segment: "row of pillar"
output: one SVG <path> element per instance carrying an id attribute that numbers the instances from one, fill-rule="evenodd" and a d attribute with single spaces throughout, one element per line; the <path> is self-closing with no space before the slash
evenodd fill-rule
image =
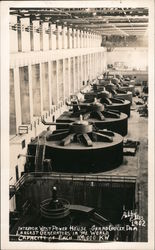
<path id="1" fill-rule="evenodd" d="M 37 20 L 32 20 L 29 18 L 21 18 L 10 15 L 10 48 L 11 52 L 21 52 L 36 51 L 40 51 L 60 49 L 86 48 L 93 47 L 101 47 L 102 38 L 100 35 L 90 32 L 86 31 L 58 25 L 47 22 L 41 22 Z"/>
<path id="2" fill-rule="evenodd" d="M 87 81 L 94 79 L 98 75 L 103 72 L 104 59 L 104 52 L 99 52 L 90 54 L 61 59 L 59 60 L 44 62 L 32 65 L 30 64 L 26 66 L 20 67 L 16 66 L 10 69 L 10 134 L 16 134 L 18 130 L 18 126 L 25 124 L 31 124 L 35 118 L 43 115 L 46 111 L 50 112 L 53 105 L 57 105 L 62 102 L 72 94 L 77 93 L 83 86 L 87 84 Z"/>

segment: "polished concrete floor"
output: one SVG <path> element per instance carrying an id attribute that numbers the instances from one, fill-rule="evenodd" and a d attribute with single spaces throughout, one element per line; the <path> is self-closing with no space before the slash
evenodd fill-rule
<path id="1" fill-rule="evenodd" d="M 136 181 L 136 192 L 135 192 L 137 204 L 138 212 L 140 216 L 143 216 L 146 222 L 146 226 L 142 228 L 143 227 L 139 227 L 139 241 L 147 241 L 147 237 L 148 207 L 148 118 L 144 117 L 140 117 L 140 115 L 137 111 L 137 110 L 139 106 L 136 106 L 135 102 L 135 98 L 133 98 L 133 103 L 132 107 L 131 116 L 128 121 L 128 134 L 126 137 L 140 142 L 140 144 L 137 151 L 135 156 L 124 156 L 124 160 L 122 165 L 119 167 L 113 170 L 102 173 L 102 175 L 108 175 L 122 177 L 135 177 Z"/>

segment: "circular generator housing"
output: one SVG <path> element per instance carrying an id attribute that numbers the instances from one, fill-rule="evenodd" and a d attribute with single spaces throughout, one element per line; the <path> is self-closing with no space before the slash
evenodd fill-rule
<path id="1" fill-rule="evenodd" d="M 130 101 L 131 104 L 132 102 L 132 92 L 128 91 L 128 92 L 124 94 L 125 93 L 117 93 L 115 96 L 114 94 L 114 98 L 119 98 Z"/>
<path id="2" fill-rule="evenodd" d="M 107 108 L 111 110 L 117 110 L 128 115 L 129 118 L 130 116 L 130 110 L 131 102 L 127 100 L 125 100 L 124 103 L 112 103 L 112 105 L 107 105 Z"/>
<path id="3" fill-rule="evenodd" d="M 123 137 L 120 135 L 115 133 L 113 142 L 108 143 L 104 142 L 94 142 L 92 147 L 86 147 L 79 142 L 72 142 L 68 145 L 64 147 L 60 145 L 59 141 L 50 141 L 46 142 L 46 158 L 52 158 L 52 163 L 53 171 L 73 173 L 91 173 L 107 171 L 113 169 L 117 167 L 122 164 L 123 158 Z"/>
<path id="4" fill-rule="evenodd" d="M 113 103 L 109 104 L 106 104 L 106 107 L 111 110 L 118 110 L 120 112 L 124 113 L 128 115 L 129 118 L 130 116 L 130 110 L 131 102 L 128 100 L 124 100 L 123 98 L 121 103 L 119 100 L 120 97 L 121 98 L 120 96 L 118 99 L 118 101 L 115 102 L 113 99 L 114 98 L 107 98 Z M 102 104 L 104 105 L 105 103 L 105 98 L 99 98 L 100 94 L 102 97 L 102 94 L 97 93 L 93 91 L 91 91 L 84 94 L 85 99 L 84 103 L 88 103 L 93 102 L 96 97 L 98 97 L 98 101 Z M 117 98 L 118 96 L 114 97 Z"/>
<path id="5" fill-rule="evenodd" d="M 94 124 L 100 129 L 107 129 L 112 131 L 118 133 L 123 136 L 126 136 L 128 132 L 128 117 L 126 114 L 122 113 L 120 113 L 118 118 L 106 117 L 105 118 L 103 111 L 101 114 L 103 113 L 104 119 L 102 120 L 96 118 L 98 117 L 93 117 L 90 112 L 90 115 L 86 120 Z M 71 111 L 65 111 L 55 122 L 60 124 L 56 125 L 57 130 L 58 129 L 61 129 L 66 128 L 67 125 L 61 124 L 62 123 L 69 123 L 77 121 L 79 119 L 78 116 L 74 115 L 75 114 Z"/>
<path id="6" fill-rule="evenodd" d="M 134 85 L 130 85 L 128 86 L 121 86 L 120 90 L 132 92 L 132 94 L 134 94 L 135 88 L 135 86 Z"/>

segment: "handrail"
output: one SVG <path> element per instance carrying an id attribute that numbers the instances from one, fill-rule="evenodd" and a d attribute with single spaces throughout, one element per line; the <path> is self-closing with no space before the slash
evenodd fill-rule
<path id="1" fill-rule="evenodd" d="M 87 175 L 75 174 L 68 174 L 52 172 L 51 173 L 47 172 L 33 172 L 29 173 L 25 173 L 18 181 L 15 185 L 17 191 L 26 181 L 30 181 L 32 179 L 44 179 L 45 177 L 46 181 L 48 179 L 57 179 L 62 180 L 62 179 L 75 181 L 79 181 L 92 182 L 90 181 L 97 182 L 111 182 L 130 183 L 136 183 L 136 176 L 128 176 L 106 175 L 108 174 L 104 175 L 91 175 L 85 174 Z"/>

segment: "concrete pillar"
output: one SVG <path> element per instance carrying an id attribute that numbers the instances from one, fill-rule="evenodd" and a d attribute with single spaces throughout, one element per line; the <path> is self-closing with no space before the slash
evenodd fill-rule
<path id="1" fill-rule="evenodd" d="M 89 47 L 91 47 L 91 33 L 89 31 Z"/>
<path id="2" fill-rule="evenodd" d="M 39 69 L 40 76 L 39 74 L 40 80 L 40 99 L 41 111 L 41 115 L 43 115 L 43 78 L 42 69 L 42 65 L 40 62 L 39 67 L 40 71 Z"/>
<path id="3" fill-rule="evenodd" d="M 94 34 L 94 47 L 96 47 L 96 34 Z"/>
<path id="4" fill-rule="evenodd" d="M 56 48 L 58 49 L 62 49 L 62 27 L 61 26 L 57 26 L 56 35 Z"/>
<path id="5" fill-rule="evenodd" d="M 78 68 L 78 57 L 77 56 L 73 59 L 75 59 L 75 76 L 74 80 L 75 78 L 74 83 L 74 91 L 78 91 L 79 80 L 77 79 L 79 79 Z"/>
<path id="6" fill-rule="evenodd" d="M 99 64 L 99 74 L 101 74 L 101 52 L 99 52 L 98 55 L 98 59 L 100 63 Z"/>
<path id="7" fill-rule="evenodd" d="M 22 18 L 20 19 L 21 25 L 21 42 L 22 52 L 26 52 L 30 51 L 30 18 Z"/>
<path id="8" fill-rule="evenodd" d="M 59 101 L 60 100 L 59 91 L 59 76 L 58 75 L 59 73 L 58 60 L 56 62 L 56 82 L 57 96 L 57 105 Z"/>
<path id="9" fill-rule="evenodd" d="M 76 30 L 76 48 L 80 48 L 80 31 L 78 30 Z"/>
<path id="10" fill-rule="evenodd" d="M 90 54 L 87 55 L 88 59 L 88 80 L 90 80 Z"/>
<path id="11" fill-rule="evenodd" d="M 75 67 L 75 57 L 73 57 L 73 70 L 74 80 L 73 87 L 74 85 L 73 92 L 74 94 L 75 92 L 76 86 L 75 88 L 76 81 L 75 76 L 76 78 Z"/>
<path id="12" fill-rule="evenodd" d="M 25 67 L 19 67 L 19 74 L 20 88 L 20 92 L 21 108 L 21 116 L 22 124 L 30 124 L 31 120 L 30 111 L 30 103 L 29 86 L 29 81 L 28 66 L 23 66 Z"/>
<path id="13" fill-rule="evenodd" d="M 48 61 L 48 88 L 49 92 L 48 90 L 49 105 L 49 112 L 51 110 L 52 104 L 52 85 L 51 87 L 52 83 L 51 80 L 52 74 L 51 61 Z"/>
<path id="14" fill-rule="evenodd" d="M 51 28 L 52 24 L 50 22 L 49 24 L 49 50 L 52 50 L 52 35 L 53 31 L 52 30 L 52 26 Z"/>
<path id="15" fill-rule="evenodd" d="M 49 29 L 48 24 L 47 22 L 43 22 L 41 23 L 40 38 L 40 47 L 41 45 L 40 49 L 44 51 L 47 50 L 49 50 Z"/>
<path id="16" fill-rule="evenodd" d="M 80 65 L 79 64 L 80 58 L 78 55 L 77 60 L 77 89 L 80 90 Z"/>
<path id="17" fill-rule="evenodd" d="M 87 48 L 87 32 L 85 30 L 85 48 Z"/>
<path id="18" fill-rule="evenodd" d="M 17 25 L 17 17 L 13 15 L 10 15 L 10 28 L 9 32 L 10 36 L 9 39 L 10 37 L 10 50 L 11 54 L 13 52 L 18 52 L 18 29 L 19 27 Z"/>
<path id="19" fill-rule="evenodd" d="M 91 31 L 91 49 L 93 46 L 93 33 Z"/>
<path id="20" fill-rule="evenodd" d="M 34 31 L 32 18 L 30 16 L 30 47 L 31 51 L 34 51 Z"/>
<path id="21" fill-rule="evenodd" d="M 90 47 L 89 40 L 89 32 L 87 32 L 87 47 L 89 48 Z"/>
<path id="22" fill-rule="evenodd" d="M 99 48 L 100 46 L 100 38 L 98 34 L 97 36 L 97 42 Z"/>
<path id="23" fill-rule="evenodd" d="M 94 47 L 97 47 L 96 40 L 96 34 L 94 34 Z"/>
<path id="24" fill-rule="evenodd" d="M 81 32 L 80 36 L 81 34 L 80 39 L 80 48 L 83 48 L 83 30 L 81 30 Z"/>
<path id="25" fill-rule="evenodd" d="M 86 34 L 86 47 L 89 48 L 89 35 L 87 31 Z"/>
<path id="26" fill-rule="evenodd" d="M 86 77 L 85 64 L 85 55 L 83 55 L 82 58 L 82 69 L 83 67 L 82 76 L 82 83 L 84 81 L 85 82 Z"/>
<path id="27" fill-rule="evenodd" d="M 49 37 L 50 41 L 50 46 L 49 44 L 50 49 L 55 50 L 56 48 L 56 25 L 55 24 L 51 24 L 50 27 L 50 39 Z"/>
<path id="28" fill-rule="evenodd" d="M 64 61 L 64 77 L 65 81 L 64 79 L 65 91 L 64 90 L 65 94 L 65 98 L 68 98 L 70 93 L 69 89 L 70 87 L 70 86 L 69 82 L 70 84 L 69 79 L 70 78 L 69 71 L 69 60 L 67 57 Z"/>
<path id="29" fill-rule="evenodd" d="M 68 44 L 68 49 L 71 49 L 72 47 L 72 29 L 70 28 L 68 28 L 67 36 Z"/>
<path id="30" fill-rule="evenodd" d="M 58 65 L 57 63 L 58 67 L 58 89 L 59 97 L 59 101 L 62 101 L 63 99 L 64 92 L 63 85 L 63 60 L 58 60 Z"/>
<path id="31" fill-rule="evenodd" d="M 94 47 L 94 34 L 92 32 L 92 47 Z"/>
<path id="32" fill-rule="evenodd" d="M 87 77 L 86 64 L 86 55 L 84 55 L 84 79 L 86 85 Z"/>
<path id="33" fill-rule="evenodd" d="M 74 58 L 72 58 L 74 57 L 70 58 L 70 93 L 73 94 L 74 94 Z"/>
<path id="34" fill-rule="evenodd" d="M 82 38 L 82 47 L 85 48 L 85 31 L 83 31 Z"/>
<path id="35" fill-rule="evenodd" d="M 33 22 L 32 20 L 33 28 L 33 40 L 30 42 L 33 43 L 32 47 L 33 45 L 33 50 L 35 51 L 39 51 L 40 49 L 40 22 L 35 20 Z"/>
<path id="36" fill-rule="evenodd" d="M 15 97 L 14 82 L 14 70 L 12 69 L 10 69 L 10 96 L 9 94 L 10 100 L 10 135 L 15 135 L 16 133 L 16 117 L 15 102 Z"/>
<path id="37" fill-rule="evenodd" d="M 94 68 L 93 61 L 93 54 L 91 54 L 91 77 L 93 80 L 94 75 L 93 77 L 93 66 Z"/>
<path id="38" fill-rule="evenodd" d="M 86 31 L 83 31 L 83 48 L 86 48 Z"/>
<path id="39" fill-rule="evenodd" d="M 68 60 L 68 72 L 69 76 L 67 77 L 69 77 L 68 82 L 68 87 L 69 97 L 71 94 L 71 61 L 69 57 Z"/>
<path id="40" fill-rule="evenodd" d="M 96 76 L 96 72 L 95 63 L 95 53 L 93 53 L 93 78 L 97 77 Z"/>
<path id="41" fill-rule="evenodd" d="M 102 39 L 102 38 L 99 34 L 99 47 L 101 47 Z"/>
<path id="42" fill-rule="evenodd" d="M 48 70 L 48 62 L 44 63 L 41 64 L 42 70 L 42 87 L 43 103 L 43 110 L 46 111 L 50 110 L 49 101 L 49 85 Z"/>
<path id="43" fill-rule="evenodd" d="M 32 65 L 32 87 L 33 103 L 33 113 L 34 117 L 38 117 L 41 116 L 41 97 L 40 80 L 40 64 L 34 64 L 36 65 Z"/>
<path id="44" fill-rule="evenodd" d="M 28 67 L 29 82 L 29 96 L 30 110 L 30 121 L 32 124 L 33 118 L 33 100 L 32 85 L 32 71 L 31 64 L 29 64 Z"/>
<path id="45" fill-rule="evenodd" d="M 57 71 L 57 61 L 52 61 L 51 64 L 51 68 L 52 66 L 51 71 L 51 75 L 52 73 L 51 79 L 51 83 L 52 99 L 52 104 L 55 105 L 57 104 L 58 98 L 57 81 L 58 83 L 57 74 L 58 76 Z"/>
<path id="46" fill-rule="evenodd" d="M 79 56 L 79 61 L 78 59 L 79 63 L 79 90 L 81 88 L 82 84 L 82 69 L 81 60 L 81 56 Z"/>
<path id="47" fill-rule="evenodd" d="M 87 31 L 85 31 L 85 48 L 87 48 Z"/>
<path id="48" fill-rule="evenodd" d="M 88 48 L 89 47 L 88 42 L 88 32 L 86 30 L 86 48 Z"/>
<path id="49" fill-rule="evenodd" d="M 93 33 L 91 33 L 91 47 L 93 48 L 94 47 L 93 40 Z"/>
<path id="50" fill-rule="evenodd" d="M 43 50 L 43 37 L 44 33 L 43 28 L 43 24 L 44 23 L 40 22 L 40 50 L 44 51 Z"/>
<path id="51" fill-rule="evenodd" d="M 96 70 L 96 73 L 95 76 L 96 74 L 95 78 L 97 76 L 98 72 L 98 53 L 96 51 L 95 56 L 95 64 L 96 68 L 95 66 Z"/>
<path id="52" fill-rule="evenodd" d="M 93 47 L 95 47 L 95 34 L 93 34 Z"/>
<path id="53" fill-rule="evenodd" d="M 101 36 L 97 35 L 97 39 L 98 47 L 100 47 L 100 37 Z"/>
<path id="54" fill-rule="evenodd" d="M 16 122 L 16 131 L 18 131 L 18 125 L 19 127 L 22 123 L 21 112 L 21 102 L 20 87 L 19 72 L 19 67 L 15 67 L 14 70 L 14 88 L 15 102 L 15 106 Z"/>
<path id="55" fill-rule="evenodd" d="M 97 68 L 96 55 L 96 53 L 94 53 L 94 71 L 95 69 L 94 74 L 94 75 L 96 79 Z M 95 36 L 94 37 L 95 39 Z M 95 43 L 95 40 L 94 41 Z"/>
<path id="56" fill-rule="evenodd" d="M 62 32 L 62 47 L 63 49 L 67 49 L 67 27 L 63 27 Z"/>
<path id="57" fill-rule="evenodd" d="M 74 29 L 72 29 L 72 48 L 76 48 L 76 30 Z"/>
<path id="58" fill-rule="evenodd" d="M 90 70 L 91 72 L 90 67 L 90 54 L 88 54 L 88 79 L 89 81 L 91 79 Z"/>
<path id="59" fill-rule="evenodd" d="M 93 33 L 91 33 L 91 48 L 93 48 Z"/>
<path id="60" fill-rule="evenodd" d="M 62 100 L 66 99 L 65 98 L 65 94 L 66 90 L 65 91 L 66 85 L 65 79 L 66 81 L 65 76 L 65 59 L 61 60 L 63 61 L 62 69 L 63 69 L 62 79 L 63 87 L 63 93 Z"/>
<path id="61" fill-rule="evenodd" d="M 88 55 L 86 55 L 86 83 L 88 80 Z"/>
<path id="62" fill-rule="evenodd" d="M 91 46 L 91 33 L 89 31 L 88 36 L 89 49 Z"/>
<path id="63" fill-rule="evenodd" d="M 99 52 L 99 61 L 100 59 L 99 67 L 99 71 L 101 75 L 102 68 L 101 57 L 101 52 Z"/>

